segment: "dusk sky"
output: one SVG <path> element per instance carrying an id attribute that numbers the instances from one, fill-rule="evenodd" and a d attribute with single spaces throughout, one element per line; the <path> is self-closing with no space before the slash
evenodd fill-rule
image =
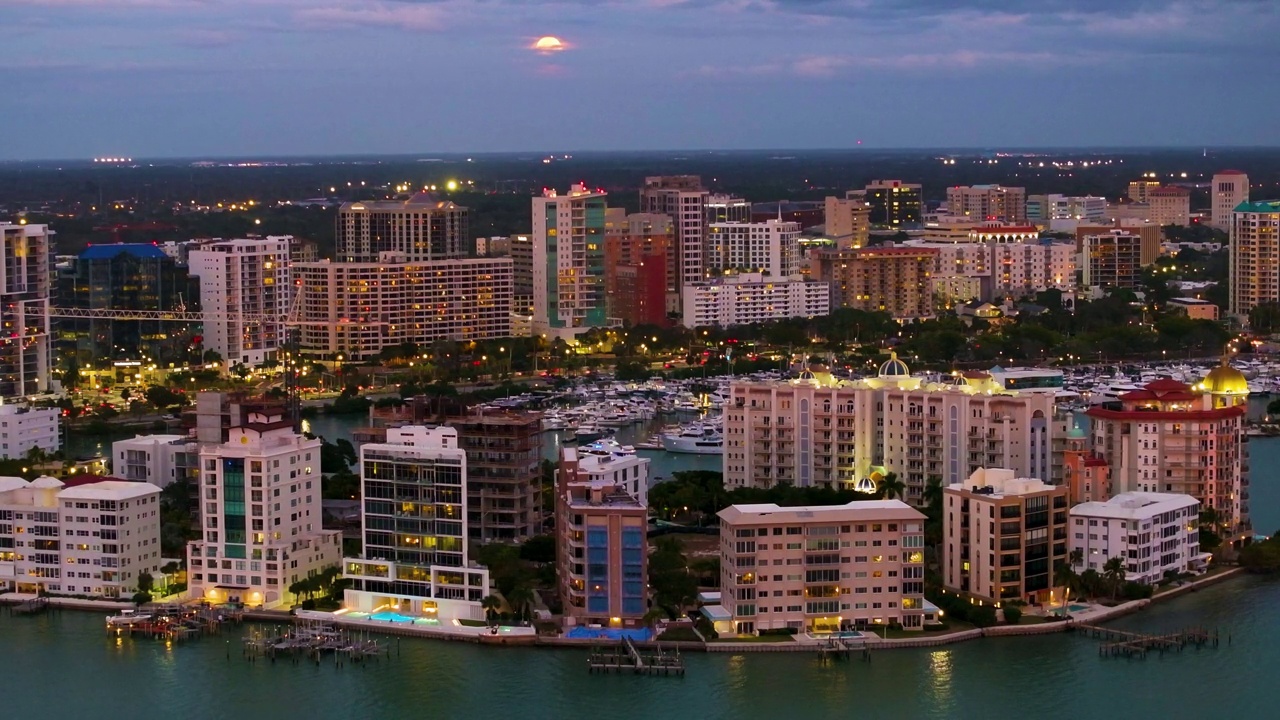
<path id="1" fill-rule="evenodd" d="M 1280 105 L 1280 3 L 1273 0 L 703 0 L 443 0 L 435 3 L 382 0 L 0 0 L 6 50 L 0 66 L 7 102 L 0 130 L 0 159 L 386 153 L 706 148 L 812 148 L 869 147 L 1153 145 L 1275 145 Z M 562 38 L 566 50 L 540 55 L 530 47 L 544 34 Z"/>

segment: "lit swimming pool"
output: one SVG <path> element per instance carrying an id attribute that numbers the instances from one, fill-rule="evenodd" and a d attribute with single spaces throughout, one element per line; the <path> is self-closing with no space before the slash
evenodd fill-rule
<path id="1" fill-rule="evenodd" d="M 646 628 L 628 629 L 602 628 L 591 628 L 579 626 L 571 629 L 565 633 L 565 637 L 573 639 L 597 639 L 620 640 L 627 637 L 634 641 L 643 642 L 652 639 L 652 631 Z"/>

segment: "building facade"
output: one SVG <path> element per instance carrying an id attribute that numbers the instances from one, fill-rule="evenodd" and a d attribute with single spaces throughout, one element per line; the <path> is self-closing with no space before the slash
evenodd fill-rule
<path id="1" fill-rule="evenodd" d="M 68 487 L 52 477 L 40 477 L 30 482 L 16 477 L 0 477 L 0 589 L 33 594 L 40 592 L 122 598 L 132 597 L 141 574 L 157 574 L 161 565 L 159 496 L 161 489 L 151 484 L 116 481 L 103 481 Z"/>
<path id="2" fill-rule="evenodd" d="M 1066 418 L 1056 412 L 1054 392 L 1008 391 L 985 372 L 943 377 L 914 376 L 896 355 L 882 365 L 877 376 L 855 380 L 837 379 L 828 372 L 806 372 L 796 379 L 784 381 L 733 381 L 724 415 L 724 477 L 726 487 L 771 487 L 782 482 L 799 487 L 818 486 L 874 492 L 877 482 L 891 472 L 906 485 L 905 501 L 921 506 L 928 477 L 939 477 L 945 485 L 960 482 L 978 467 L 1004 466 L 1023 476 L 1053 477 L 1055 438 L 1066 434 Z"/>
<path id="3" fill-rule="evenodd" d="M 871 207 L 864 198 L 842 198 L 830 196 L 825 199 L 824 216 L 826 236 L 834 242 L 837 249 L 849 249 L 865 247 L 869 239 Z"/>
<path id="4" fill-rule="evenodd" d="M 798 274 L 800 223 L 771 219 L 760 222 L 738 223 L 719 223 L 707 226 L 706 256 L 706 269 L 711 278 L 730 273 L 758 273 L 773 278 L 786 278 Z"/>
<path id="5" fill-rule="evenodd" d="M 1280 201 L 1241 202 L 1236 208 L 1230 225 L 1229 254 L 1229 313 L 1238 319 L 1246 320 L 1250 311 L 1259 304 L 1280 301 L 1280 271 L 1277 267 L 1277 260 L 1280 256 Z"/>
<path id="6" fill-rule="evenodd" d="M 640 209 L 642 213 L 664 214 L 672 219 L 675 239 L 675 251 L 668 254 L 669 274 L 678 280 L 678 288 L 671 299 L 673 306 L 681 301 L 681 292 L 686 284 L 706 280 L 706 223 L 710 193 L 703 188 L 700 176 L 648 176 L 640 192 Z M 731 208 L 725 207 L 727 217 Z"/>
<path id="7" fill-rule="evenodd" d="M 1141 260 L 1142 236 L 1123 230 L 1112 230 L 1103 233 L 1084 235 L 1081 255 L 1082 285 L 1088 287 L 1137 289 L 1141 283 Z"/>
<path id="8" fill-rule="evenodd" d="M 1107 202 L 1105 198 L 1096 196 L 1068 196 L 1060 194 L 1027 195 L 1025 217 L 1028 222 L 1047 224 L 1055 220 L 1076 220 L 1094 222 L 1100 222 L 1105 218 L 1107 211 Z"/>
<path id="9" fill-rule="evenodd" d="M 995 220 L 1011 223 L 1023 223 L 1027 221 L 1025 188 L 994 185 L 975 185 L 973 186 L 953 186 L 947 188 L 947 210 L 951 215 L 970 218 L 978 221 Z"/>
<path id="10" fill-rule="evenodd" d="M 871 500 L 831 506 L 781 507 L 775 504 L 732 505 L 720 512 L 721 603 L 731 615 L 736 633 L 747 635 L 766 630 L 792 630 L 809 633 L 823 633 L 897 625 L 910 631 L 923 629 L 924 577 L 924 515 L 899 500 Z"/>
<path id="11" fill-rule="evenodd" d="M 468 539 L 480 543 L 503 542 L 521 542 L 541 532 L 544 519 L 541 478 L 542 447 L 541 442 L 541 414 L 529 412 L 501 412 L 477 408 L 464 415 L 449 417 L 445 422 L 457 432 L 457 446 L 467 454 L 467 489 Z"/>
<path id="12" fill-rule="evenodd" d="M 1246 174 L 1237 170 L 1224 170 L 1211 177 L 1211 225 L 1217 229 L 1229 232 L 1233 226 L 1233 216 L 1237 207 L 1250 201 L 1249 181 Z"/>
<path id="13" fill-rule="evenodd" d="M 682 324 L 686 327 L 727 327 L 787 318 L 824 316 L 830 313 L 830 291 L 826 283 L 805 280 L 801 276 L 773 279 L 756 273 L 725 276 L 714 280 L 687 284 L 683 292 Z"/>
<path id="14" fill-rule="evenodd" d="M 634 487 L 645 488 L 649 459 L 588 453 L 572 446 L 561 449 L 556 482 L 557 542 L 557 576 L 567 624 L 624 627 L 642 626 L 647 608 L 647 505 L 633 491 Z"/>
<path id="15" fill-rule="evenodd" d="M 1187 226 L 1191 224 L 1190 200 L 1191 193 L 1188 189 L 1175 186 L 1169 186 L 1152 189 L 1148 194 L 1149 213 L 1148 218 L 1150 222 L 1162 227 L 1168 225 Z"/>
<path id="16" fill-rule="evenodd" d="M 1060 485 L 1049 485 L 1038 479 L 1021 477 L 1009 469 L 981 468 L 962 481 L 944 487 L 943 514 L 944 531 L 943 552 L 944 584 L 948 590 L 985 603 L 1023 601 L 1033 604 L 1051 603 L 1054 599 L 1053 574 L 1056 566 L 1069 560 L 1067 487 Z"/>
<path id="17" fill-rule="evenodd" d="M 294 290 L 291 272 L 292 236 L 270 236 L 263 238 L 238 239 L 208 243 L 189 253 L 190 274 L 199 279 L 205 347 L 218 353 L 229 368 L 240 363 L 252 367 L 274 358 L 286 341 L 283 322 L 290 308 Z"/>
<path id="18" fill-rule="evenodd" d="M 297 599 L 288 591 L 291 584 L 340 564 L 342 548 L 340 531 L 322 530 L 321 504 L 320 439 L 309 439 L 295 431 L 280 409 L 264 407 L 248 410 L 245 421 L 229 428 L 227 442 L 200 446 L 200 538 L 188 543 L 187 557 L 190 594 L 216 602 L 240 602 L 272 609 Z"/>
<path id="19" fill-rule="evenodd" d="M 1036 239 L 1027 241 L 1003 242 L 939 242 L 909 241 L 906 246 L 934 250 L 937 254 L 930 278 L 933 300 L 945 306 L 973 300 L 996 301 L 1005 298 L 1026 298 L 1048 289 L 1067 291 L 1075 289 L 1077 257 L 1075 243 Z"/>
<path id="20" fill-rule="evenodd" d="M 24 404 L 0 404 L 0 458 L 13 459 L 22 459 L 35 447 L 47 453 L 54 453 L 61 448 L 61 437 L 59 427 L 60 409 L 55 407 L 31 407 Z"/>
<path id="21" fill-rule="evenodd" d="M 884 226 L 895 229 L 917 225 L 923 220 L 923 203 L 922 188 L 920 184 L 905 183 L 900 180 L 873 180 L 863 189 L 846 192 L 846 199 L 860 200 L 865 202 L 870 206 L 869 220 L 873 225 Z"/>
<path id="22" fill-rule="evenodd" d="M 542 196 L 533 198 L 534 315 L 535 333 L 571 336 L 592 327 L 601 327 L 607 324 L 605 287 L 604 248 L 606 232 L 606 194 L 602 191 L 590 191 L 580 182 L 562 196 L 552 189 L 545 189 Z"/>
<path id="23" fill-rule="evenodd" d="M 1197 573 L 1206 570 L 1211 555 L 1200 551 L 1199 528 L 1199 503 L 1195 498 L 1179 494 L 1144 492 L 1127 492 L 1116 496 L 1105 502 L 1085 502 L 1070 509 L 1070 548 L 1081 552 L 1082 562 L 1076 569 L 1078 573 L 1090 569 L 1102 575 L 1108 559 L 1119 557 L 1125 562 L 1125 580 L 1151 585 L 1165 579 L 1167 574 Z"/>
<path id="24" fill-rule="evenodd" d="M 404 200 L 382 201 L 365 201 L 343 204 L 339 210 L 336 228 L 337 259 L 347 262 L 377 262 L 384 252 L 395 252 L 414 262 L 461 258 L 467 256 L 469 238 L 468 209 L 424 192 Z"/>
<path id="25" fill-rule="evenodd" d="M 874 247 L 848 250 L 816 250 L 813 255 L 814 279 L 830 286 L 832 308 L 846 307 L 869 311 L 889 312 L 897 319 L 905 321 L 929 318 L 934 314 L 931 279 L 937 263 L 938 251 L 932 248 L 904 247 Z"/>
<path id="26" fill-rule="evenodd" d="M 363 510 L 363 557 L 344 559 L 344 576 L 353 580 L 353 586 L 345 591 L 345 608 L 371 613 L 390 608 L 403 615 L 436 619 L 443 623 L 458 619 L 479 620 L 485 616 L 479 601 L 490 593 L 489 572 L 468 560 L 467 453 L 458 446 L 458 432 L 452 428 L 413 426 L 387 429 L 387 442 L 362 445 L 360 451 Z"/>
<path id="27" fill-rule="evenodd" d="M 139 436 L 112 442 L 112 471 L 116 477 L 135 482 L 147 482 L 162 488 L 174 482 L 188 482 L 196 487 L 199 477 L 199 446 L 195 438 L 185 435 L 169 435 L 160 434 Z"/>
<path id="28" fill-rule="evenodd" d="M 640 213 L 627 214 L 622 208 L 608 208 L 606 212 L 607 226 L 604 249 L 605 285 L 607 316 L 632 325 L 647 324 L 666 325 L 668 295 L 676 291 L 678 282 L 668 258 L 675 252 L 674 224 L 667 215 Z"/>
<path id="29" fill-rule="evenodd" d="M 365 263 L 324 261 L 298 264 L 292 269 L 297 285 L 301 352 L 328 359 L 340 354 L 353 361 L 377 357 L 383 348 L 412 343 L 423 347 L 437 340 L 467 341 L 510 337 L 512 318 L 512 260 L 508 258 L 473 258 L 427 262 L 411 262 L 394 253 L 388 253 L 381 262 Z"/>
<path id="30" fill-rule="evenodd" d="M 742 198 L 721 194 L 710 194 L 707 199 L 705 205 L 705 226 L 717 223 L 739 223 L 752 222 L 752 203 Z"/>

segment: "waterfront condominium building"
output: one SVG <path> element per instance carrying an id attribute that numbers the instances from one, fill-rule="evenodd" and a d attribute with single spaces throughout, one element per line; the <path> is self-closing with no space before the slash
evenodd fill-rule
<path id="1" fill-rule="evenodd" d="M 1250 198 L 1249 180 L 1246 174 L 1237 170 L 1223 170 L 1213 176 L 1211 182 L 1211 225 L 1219 230 L 1230 231 L 1233 226 L 1233 215 L 1239 205 L 1249 202 Z"/>
<path id="2" fill-rule="evenodd" d="M 799 487 L 819 486 L 873 492 L 879 479 L 892 471 L 906 485 L 905 501 L 921 506 L 928 477 L 937 476 L 946 484 L 960 482 L 979 466 L 1005 466 L 1022 476 L 1053 477 L 1055 439 L 1066 432 L 1065 417 L 1056 415 L 1054 392 L 1009 390 L 986 373 L 973 372 L 943 377 L 914 376 L 895 355 L 880 367 L 878 376 L 855 380 L 839 379 L 825 371 L 806 371 L 796 379 L 771 381 L 734 380 L 724 414 L 724 475 L 726 487 L 771 487 L 782 482 Z"/>
<path id="3" fill-rule="evenodd" d="M 519 542 L 541 533 L 544 518 L 541 480 L 541 413 L 502 411 L 477 407 L 462 415 L 450 417 L 445 422 L 458 433 L 457 446 L 467 454 L 467 494 L 468 538 L 476 543 Z"/>
<path id="4" fill-rule="evenodd" d="M 1211 555 L 1200 551 L 1199 528 L 1199 503 L 1194 497 L 1181 494 L 1145 492 L 1127 492 L 1116 496 L 1105 502 L 1085 502 L 1070 509 L 1070 549 L 1082 551 L 1082 564 L 1075 569 L 1079 572 L 1090 569 L 1102 575 L 1106 561 L 1115 556 L 1124 560 L 1127 580 L 1152 585 L 1171 574 L 1205 571 Z"/>
<path id="5" fill-rule="evenodd" d="M 637 484 L 642 488 L 646 485 L 648 460 L 634 456 L 618 457 L 605 453 L 589 453 L 580 448 L 566 447 L 561 450 L 556 483 L 557 573 L 566 624 L 617 627 L 641 627 L 647 608 L 647 506 L 633 491 Z"/>
<path id="6" fill-rule="evenodd" d="M 1162 227 L 1169 225 L 1190 226 L 1190 190 L 1176 186 L 1169 186 L 1153 189 L 1148 194 L 1149 213 L 1148 218 L 1151 223 Z"/>
<path id="7" fill-rule="evenodd" d="M 161 566 L 159 488 L 147 483 L 105 480 L 71 486 L 46 475 L 29 482 L 17 477 L 0 477 L 0 589 L 28 593 L 46 592 L 121 598 L 133 596 L 140 574 L 156 574 Z"/>
<path id="8" fill-rule="evenodd" d="M 860 200 L 866 202 L 870 207 L 869 222 L 874 225 L 885 226 L 896 229 L 906 226 L 918 225 L 922 221 L 923 207 L 922 186 L 918 184 L 905 183 L 900 180 L 872 180 L 864 189 L 847 191 L 846 199 Z"/>
<path id="9" fill-rule="evenodd" d="M 867 245 L 869 238 L 871 207 L 863 197 L 845 198 L 830 196 L 825 198 L 824 216 L 825 228 L 825 235 L 833 241 L 837 249 L 861 248 Z"/>
<path id="10" fill-rule="evenodd" d="M 22 459 L 35 447 L 47 453 L 54 453 L 61 448 L 61 438 L 59 428 L 60 409 L 56 407 L 31 407 L 26 404 L 9 403 L 0 405 L 0 458 L 11 459 Z"/>
<path id="11" fill-rule="evenodd" d="M 384 252 L 397 252 L 414 262 L 459 258 L 467 256 L 469 238 L 468 209 L 425 192 L 414 195 L 405 200 L 365 201 L 343 204 L 339 211 L 336 227 L 337 259 L 348 262 L 376 262 Z"/>
<path id="12" fill-rule="evenodd" d="M 869 311 L 886 311 L 901 322 L 933 317 L 934 310 L 931 278 L 936 266 L 938 251 L 931 248 L 903 247 L 874 247 L 857 249 L 813 251 L 814 280 L 830 285 L 832 308 L 846 307 Z"/>
<path id="13" fill-rule="evenodd" d="M 1170 379 L 1157 380 L 1120 396 L 1118 402 L 1089 408 L 1094 451 L 1108 462 L 1114 492 L 1158 492 L 1191 495 L 1204 507 L 1215 510 L 1224 533 L 1233 537 L 1250 536 L 1248 438 L 1245 429 L 1248 383 L 1240 372 L 1223 363 L 1193 387 Z"/>
<path id="14" fill-rule="evenodd" d="M 14 398 L 46 392 L 50 387 L 50 274 L 50 230 L 44 225 L 16 225 L 0 223 L 0 256 L 3 260 L 4 273 L 0 281 L 0 325 L 4 330 L 0 339 L 0 399 Z"/>
<path id="15" fill-rule="evenodd" d="M 1137 289 L 1141 282 L 1141 253 L 1143 240 L 1140 235 L 1121 229 L 1115 229 L 1105 232 L 1083 236 L 1081 255 L 1082 285 L 1088 287 Z"/>
<path id="16" fill-rule="evenodd" d="M 811 281 L 797 275 L 789 278 L 771 278 L 758 273 L 746 273 L 686 284 L 683 293 L 682 325 L 689 328 L 718 326 L 727 327 L 797 317 L 811 318 L 828 315 L 830 311 L 830 292 L 826 283 Z"/>
<path id="17" fill-rule="evenodd" d="M 751 634 L 766 630 L 791 629 L 802 632 L 823 633 L 895 624 L 912 631 L 923 628 L 924 578 L 924 515 L 899 500 L 868 500 L 843 505 L 783 507 L 773 504 L 732 505 L 720 512 L 721 601 L 739 634 Z"/>
<path id="18" fill-rule="evenodd" d="M 228 429 L 227 442 L 203 444 L 200 449 L 200 538 L 188 543 L 188 571 L 191 596 L 218 602 L 238 601 L 255 607 L 274 608 L 293 598 L 287 590 L 295 582 L 339 564 L 341 557 L 341 533 L 322 529 L 320 455 L 321 441 L 296 433 L 280 408 L 264 406 L 245 409 L 245 418 Z"/>
<path id="19" fill-rule="evenodd" d="M 388 429 L 386 442 L 361 445 L 360 456 L 363 509 L 363 557 L 344 559 L 344 576 L 353 580 L 353 586 L 345 591 L 345 608 L 370 613 L 391 607 L 403 615 L 438 619 L 442 623 L 457 619 L 479 620 L 485 617 L 479 601 L 490 593 L 489 571 L 468 561 L 467 452 L 458 446 L 458 430 L 445 427 L 408 426 Z"/>
<path id="20" fill-rule="evenodd" d="M 1230 227 L 1229 254 L 1229 313 L 1238 319 L 1246 320 L 1251 309 L 1261 304 L 1280 302 L 1280 200 L 1244 202 L 1236 207 Z"/>
<path id="21" fill-rule="evenodd" d="M 1054 598 L 1053 576 L 1056 565 L 1068 561 L 1068 499 L 1066 486 L 1045 484 L 1040 479 L 1020 477 L 1011 469 L 979 468 L 963 481 L 944 486 L 943 519 L 943 564 L 944 585 L 950 590 L 979 601 L 997 603 L 1019 600 L 1034 604 L 1052 602 Z"/>
<path id="22" fill-rule="evenodd" d="M 300 346 L 303 353 L 329 358 L 341 353 L 350 361 L 376 358 L 382 349 L 412 343 L 423 347 L 437 340 L 469 341 L 509 337 L 512 333 L 512 260 L 508 258 L 471 258 L 431 261 L 410 261 L 395 253 L 386 253 L 380 262 L 331 262 L 300 263 L 293 268 L 299 296 Z"/>
<path id="23" fill-rule="evenodd" d="M 947 189 L 947 210 L 951 215 L 971 218 L 979 221 L 988 220 L 997 220 L 1013 223 L 1023 223 L 1027 221 L 1025 188 L 994 185 L 976 185 L 972 186 L 952 186 Z"/>
<path id="24" fill-rule="evenodd" d="M 199 446 L 196 438 L 186 435 L 157 434 L 139 436 L 112 442 L 112 471 L 115 476 L 128 481 L 147 482 L 163 488 L 174 482 L 190 482 L 194 488 L 199 478 Z"/>
<path id="25" fill-rule="evenodd" d="M 229 368 L 240 363 L 251 367 L 271 360 L 286 342 L 284 320 L 293 298 L 293 285 L 290 269 L 293 238 L 289 236 L 269 236 L 264 238 L 254 238 L 214 241 L 188 253 L 190 273 L 199 278 L 205 347 L 218 353 Z"/>
<path id="26" fill-rule="evenodd" d="M 775 279 L 787 278 L 798 273 L 800 223 L 770 219 L 762 222 L 718 223 L 707 226 L 706 257 L 706 270 L 709 278 L 731 273 L 759 273 Z"/>
<path id="27" fill-rule="evenodd" d="M 607 323 L 605 286 L 604 249 L 606 230 L 606 192 L 588 190 L 583 183 L 572 185 L 568 193 L 562 195 L 550 188 L 532 199 L 534 312 L 534 333 L 558 336 L 572 336 L 593 327 L 604 327 Z"/>
<path id="28" fill-rule="evenodd" d="M 703 188 L 700 176 L 684 175 L 680 176 L 659 176 L 647 177 L 640 193 L 640 210 L 644 213 L 666 214 L 674 223 L 675 251 L 669 254 L 670 274 L 676 278 L 678 283 L 675 302 L 680 302 L 679 290 L 689 283 L 706 279 L 706 226 L 709 192 Z"/>

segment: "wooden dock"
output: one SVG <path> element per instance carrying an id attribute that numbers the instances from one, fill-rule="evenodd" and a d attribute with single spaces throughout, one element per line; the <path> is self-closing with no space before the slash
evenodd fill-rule
<path id="1" fill-rule="evenodd" d="M 290 660 L 295 664 L 304 661 L 310 661 L 319 666 L 323 655 L 331 654 L 336 667 L 377 659 L 383 655 L 390 655 L 389 649 L 370 637 L 367 632 L 347 629 L 339 629 L 329 622 L 295 617 L 295 625 L 279 627 L 254 627 L 242 640 L 242 655 L 252 663 L 264 658 L 274 663 L 277 658 Z"/>
<path id="2" fill-rule="evenodd" d="M 1079 624 L 1074 626 L 1074 630 L 1104 641 L 1099 646 L 1099 657 L 1124 657 L 1130 659 L 1143 659 L 1152 651 L 1158 652 L 1162 655 L 1166 652 L 1180 652 L 1189 646 L 1193 646 L 1198 650 L 1205 647 L 1217 648 L 1219 644 L 1219 634 L 1216 629 L 1211 630 L 1201 627 L 1188 628 L 1177 632 L 1164 634 L 1149 634 L 1124 631 L 1095 625 Z"/>
<path id="3" fill-rule="evenodd" d="M 10 615 L 33 615 L 45 612 L 50 608 L 50 603 L 48 597 L 39 597 L 24 601 L 10 607 Z"/>
<path id="4" fill-rule="evenodd" d="M 651 651 L 642 651 L 637 648 L 630 638 L 624 636 L 618 645 L 605 648 L 594 647 L 588 659 L 588 669 L 591 674 L 621 672 L 629 670 L 636 674 L 674 676 L 683 677 L 685 673 L 685 664 L 677 648 L 676 652 L 664 652 L 660 646 Z"/>
<path id="5" fill-rule="evenodd" d="M 851 660 L 855 653 L 865 662 L 871 662 L 870 649 L 866 642 L 851 642 L 844 638 L 833 637 L 818 645 L 820 660 L 824 663 L 833 660 Z"/>

